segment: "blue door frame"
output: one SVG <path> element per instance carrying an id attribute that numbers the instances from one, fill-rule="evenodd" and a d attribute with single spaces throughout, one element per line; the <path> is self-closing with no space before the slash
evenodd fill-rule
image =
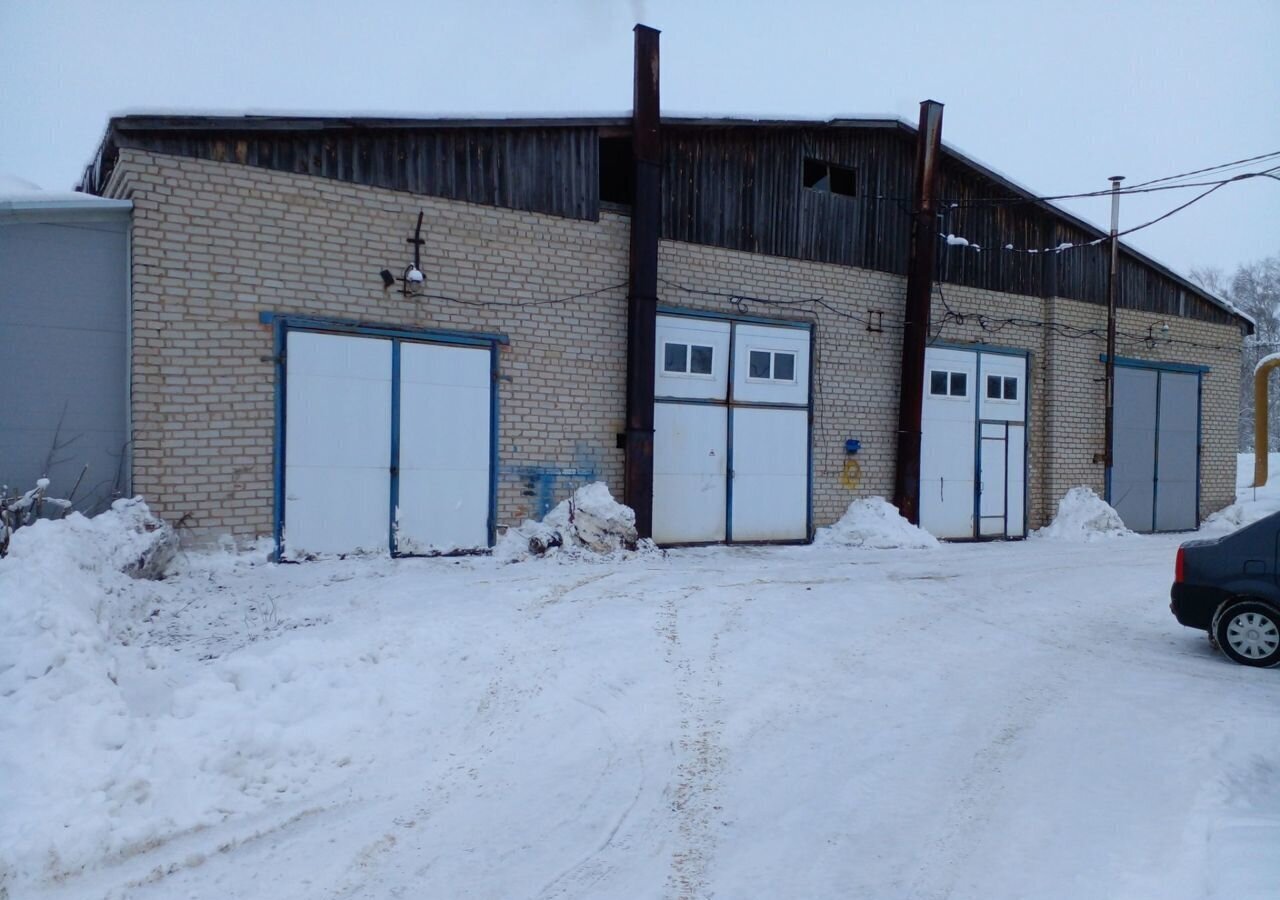
<path id="1" fill-rule="evenodd" d="M 1031 383 L 1031 351 L 990 345 L 959 344 L 939 341 L 929 344 L 929 348 L 934 348 L 972 352 L 976 354 L 975 380 L 975 428 L 974 503 L 973 512 L 974 532 L 972 540 L 977 541 L 1007 539 L 1011 537 L 1025 538 L 1028 533 L 1028 512 L 1030 489 L 1029 473 L 1030 461 L 1029 445 L 1031 430 L 1032 398 Z M 1019 535 L 1007 535 L 1008 501 L 1006 483 L 1004 509 L 1005 535 L 984 536 L 981 533 L 982 429 L 983 424 L 1006 424 L 1006 480 L 1007 476 L 1007 425 L 1019 425 L 1023 427 L 1023 492 L 1022 529 Z M 1024 417 L 1022 421 L 983 420 L 977 412 L 981 402 L 981 358 L 983 354 L 991 355 L 1021 357 L 1024 361 Z"/>
<path id="2" fill-rule="evenodd" d="M 402 341 L 468 346 L 488 349 L 490 354 L 490 453 L 489 506 L 487 518 L 488 544 L 493 547 L 496 531 L 499 404 L 498 392 L 499 346 L 510 343 L 506 335 L 495 333 L 475 333 L 420 329 L 407 329 L 396 326 L 352 321 L 262 312 L 259 317 L 260 323 L 273 326 L 276 372 L 273 471 L 273 506 L 274 560 L 281 561 L 284 520 L 286 429 L 287 336 L 290 330 L 387 338 L 391 340 L 392 351 L 391 404 L 391 457 L 388 462 L 390 501 L 388 532 L 391 557 L 412 556 L 417 554 L 401 554 L 397 549 L 396 518 L 399 496 L 400 375 L 400 349 Z"/>
<path id="3" fill-rule="evenodd" d="M 1188 374 L 1195 374 L 1197 378 L 1196 457 L 1195 526 L 1194 530 L 1198 530 L 1201 523 L 1200 511 L 1202 462 L 1200 449 L 1203 432 L 1203 376 L 1211 371 L 1211 367 L 1194 364 L 1143 360 L 1118 356 L 1114 359 L 1116 367 L 1156 370 L 1157 373 L 1166 372 Z M 1161 379 L 1157 376 L 1155 437 L 1155 458 L 1153 480 L 1152 524 L 1151 533 L 1158 533 L 1156 527 L 1159 498 L 1159 444 Z M 1112 503 L 1112 467 L 1108 466 L 1105 473 L 1105 496 L 1108 503 Z M 1107 354 L 1101 354 L 1098 359 L 1105 364 L 1107 360 Z"/>
<path id="4" fill-rule="evenodd" d="M 726 408 L 726 462 L 727 466 L 725 544 L 732 544 L 733 490 L 733 413 L 735 408 L 764 408 L 806 410 L 807 418 L 806 538 L 799 540 L 747 542 L 754 544 L 804 544 L 810 541 L 814 532 L 813 515 L 813 476 L 814 388 L 816 325 L 811 322 L 707 311 L 675 306 L 659 305 L 657 311 L 659 315 L 697 319 L 727 321 L 730 327 L 726 396 L 724 400 L 702 400 L 686 398 L 656 397 L 655 403 L 722 406 Z M 806 331 L 809 336 L 809 389 L 806 405 L 737 401 L 733 396 L 736 332 L 737 324 L 755 324 Z"/>

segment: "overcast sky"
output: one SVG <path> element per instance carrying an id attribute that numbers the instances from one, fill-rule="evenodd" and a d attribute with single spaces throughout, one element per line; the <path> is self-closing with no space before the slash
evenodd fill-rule
<path id="1" fill-rule="evenodd" d="M 1056 194 L 1104 188 L 1113 173 L 1138 182 L 1280 149 L 1280 0 L 1005 2 L 754 0 L 523 0 L 300 2 L 296 0 L 0 0 L 0 172 L 24 177 L 47 189 L 68 190 L 93 154 L 110 115 L 133 111 L 326 112 L 433 115 L 622 112 L 631 106 L 631 26 L 640 20 L 662 30 L 662 98 L 665 113 L 822 117 L 890 113 L 915 123 L 922 98 L 945 103 L 944 141 L 1040 194 Z M 1280 252 L 1280 183 L 1262 178 L 1234 184 L 1129 240 L 1180 272 L 1203 264 L 1226 268 Z M 1145 221 L 1191 197 L 1190 191 L 1125 198 L 1121 227 Z M 1108 221 L 1108 200 L 1069 203 L 1068 209 L 1100 225 Z"/>

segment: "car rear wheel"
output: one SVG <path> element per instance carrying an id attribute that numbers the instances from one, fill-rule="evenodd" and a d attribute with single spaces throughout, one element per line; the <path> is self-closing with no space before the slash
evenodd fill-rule
<path id="1" fill-rule="evenodd" d="M 1241 664 L 1258 667 L 1273 667 L 1280 663 L 1280 612 L 1268 604 L 1252 600 L 1227 602 L 1215 617 L 1211 633 L 1219 647 L 1228 657 Z"/>

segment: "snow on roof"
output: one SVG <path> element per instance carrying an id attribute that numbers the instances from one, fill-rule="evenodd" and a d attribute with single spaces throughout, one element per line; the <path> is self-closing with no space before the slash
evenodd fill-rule
<path id="1" fill-rule="evenodd" d="M 132 205 L 129 201 L 104 198 L 77 191 L 45 191 L 33 182 L 12 174 L 0 173 L 0 212 L 23 210 L 48 210 L 87 209 L 98 210 L 129 209 Z"/>

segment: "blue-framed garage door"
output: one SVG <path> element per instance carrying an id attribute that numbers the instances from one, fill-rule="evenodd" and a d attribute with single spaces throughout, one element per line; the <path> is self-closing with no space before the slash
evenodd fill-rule
<path id="1" fill-rule="evenodd" d="M 1128 364 L 1118 359 L 1115 372 L 1113 459 L 1107 497 L 1129 529 L 1143 533 L 1194 530 L 1198 525 L 1201 370 L 1164 368 L 1149 364 Z"/>
<path id="2" fill-rule="evenodd" d="M 277 542 L 279 558 L 287 560 L 350 554 L 434 555 L 484 550 L 493 544 L 496 398 L 493 390 L 496 350 L 492 343 L 422 339 L 356 329 L 336 332 L 313 328 L 284 327 L 280 334 L 283 390 L 278 412 Z"/>

